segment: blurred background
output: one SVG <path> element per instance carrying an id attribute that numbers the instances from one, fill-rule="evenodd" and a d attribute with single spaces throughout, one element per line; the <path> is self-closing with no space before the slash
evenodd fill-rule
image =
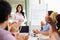
<path id="1" fill-rule="evenodd" d="M 57 12 L 60 13 L 60 0 L 5 0 L 7 1 L 11 4 L 12 8 L 12 13 L 11 11 L 12 14 L 10 15 L 14 15 L 14 14 L 16 10 L 16 8 L 18 4 L 22 4 L 23 8 L 23 10 L 26 15 L 27 22 L 24 24 L 28 25 L 30 30 L 34 28 L 39 28 L 40 29 L 39 25 L 40 27 L 40 22 L 43 21 L 45 22 L 45 20 L 44 20 L 48 10 L 52 10 Z"/>

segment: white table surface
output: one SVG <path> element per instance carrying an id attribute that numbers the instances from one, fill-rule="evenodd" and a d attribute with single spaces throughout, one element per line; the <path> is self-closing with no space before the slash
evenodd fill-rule
<path id="1" fill-rule="evenodd" d="M 41 34 L 37 34 L 37 37 L 32 37 L 34 36 L 29 35 L 29 39 L 27 40 L 39 40 L 37 39 L 42 40 L 48 40 L 49 38 L 49 36 L 45 36 Z M 22 34 L 27 35 L 29 33 L 19 33 Z"/>
<path id="2" fill-rule="evenodd" d="M 40 34 L 38 34 L 38 37 L 31 37 L 30 35 L 28 40 L 39 40 L 37 39 L 42 40 L 48 40 L 49 38 L 49 36 L 45 36 Z"/>

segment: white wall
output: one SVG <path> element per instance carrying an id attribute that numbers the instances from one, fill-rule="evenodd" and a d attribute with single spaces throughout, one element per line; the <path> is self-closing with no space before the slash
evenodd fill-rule
<path id="1" fill-rule="evenodd" d="M 52 10 L 57 12 L 60 13 L 60 0 L 45 0 L 45 1 L 48 5 L 48 10 Z"/>
<path id="2" fill-rule="evenodd" d="M 44 21 L 45 17 L 45 16 L 47 13 L 47 3 L 46 5 L 45 0 L 41 0 L 41 4 L 39 4 L 39 0 L 32 0 L 28 1 L 30 2 L 30 15 L 31 25 L 40 25 L 40 22 L 43 21 Z"/>
<path id="3" fill-rule="evenodd" d="M 30 6 L 29 7 L 30 11 L 29 9 L 30 13 L 29 11 L 30 16 L 29 14 L 30 18 L 30 22 L 31 20 L 30 25 L 31 23 L 30 27 L 30 30 L 35 29 L 40 29 L 40 23 L 42 20 L 43 22 L 47 13 L 47 3 L 46 5 L 45 0 L 41 0 L 41 4 L 39 4 L 39 0 L 29 0 L 29 4 Z"/>

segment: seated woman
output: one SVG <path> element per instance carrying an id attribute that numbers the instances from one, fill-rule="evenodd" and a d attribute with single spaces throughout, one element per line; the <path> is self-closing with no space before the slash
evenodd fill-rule
<path id="1" fill-rule="evenodd" d="M 48 23 L 50 24 L 50 28 L 49 35 L 50 39 L 48 40 L 60 40 L 59 37 L 60 37 L 57 29 L 56 30 L 56 26 L 53 20 L 49 17 L 48 18 Z"/>

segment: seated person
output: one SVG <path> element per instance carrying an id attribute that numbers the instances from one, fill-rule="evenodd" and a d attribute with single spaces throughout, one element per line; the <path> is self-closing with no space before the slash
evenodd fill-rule
<path id="1" fill-rule="evenodd" d="M 43 26 L 46 26 L 46 24 L 44 24 L 41 20 L 41 32 L 43 30 Z M 50 15 L 54 12 L 52 11 L 48 11 L 48 16 L 52 16 Z M 47 30 L 48 32 L 48 29 L 44 29 Z"/>
<path id="2" fill-rule="evenodd" d="M 50 39 L 48 40 L 60 40 L 60 38 L 58 37 L 60 37 L 57 29 L 56 28 L 55 22 L 51 19 L 53 18 L 48 17 L 48 20 L 47 18 L 49 25 L 50 23 L 50 28 L 49 35 Z"/>
<path id="3" fill-rule="evenodd" d="M 33 30 L 34 33 L 38 34 L 42 34 L 46 36 L 50 35 L 49 34 L 50 26 L 47 22 L 47 15 L 45 18 L 46 23 L 43 27 L 43 30 L 40 31 L 36 29 L 37 30 Z"/>
<path id="4" fill-rule="evenodd" d="M 45 19 L 46 23 L 43 27 L 43 30 L 39 31 L 38 30 L 34 30 L 32 31 L 38 34 L 42 34 L 48 36 L 49 34 L 50 26 L 48 22 L 47 24 L 47 16 Z M 57 13 L 55 12 L 53 12 L 50 16 L 54 21 L 56 24 L 56 19 Z M 41 24 L 43 25 L 43 21 Z"/>
<path id="5" fill-rule="evenodd" d="M 5 1 L 0 1 L 0 40 L 17 40 L 10 34 L 11 33 L 5 30 L 5 29 L 8 24 L 8 22 L 10 15 L 11 11 L 11 7 L 9 3 Z"/>

